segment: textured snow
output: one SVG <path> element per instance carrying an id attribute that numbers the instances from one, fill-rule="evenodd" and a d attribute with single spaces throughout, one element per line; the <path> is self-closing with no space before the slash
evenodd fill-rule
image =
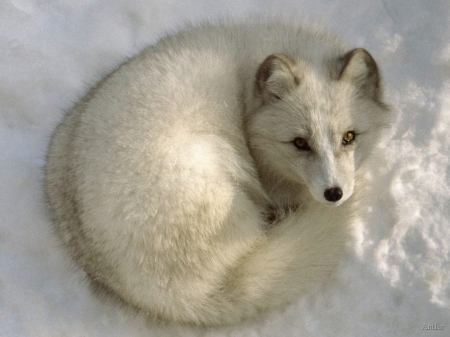
<path id="1" fill-rule="evenodd" d="M 352 1 L 251 0 L 220 2 L 213 1 L 139 0 L 1 0 L 0 5 L 0 336 L 322 336 L 450 336 L 450 29 L 450 3 L 446 0 Z M 369 183 L 372 193 L 362 208 L 362 218 L 357 224 L 350 256 L 343 260 L 335 278 L 319 293 L 307 295 L 286 309 L 273 312 L 235 326 L 209 330 L 148 324 L 143 317 L 130 315 L 111 304 L 92 296 L 81 276 L 73 267 L 51 232 L 50 217 L 44 203 L 41 185 L 45 151 L 51 132 L 66 110 L 94 83 L 127 56 L 135 53 L 144 46 L 187 22 L 268 11 L 281 13 L 310 22 L 318 22 L 344 37 L 349 43 L 366 48 L 374 55 L 382 70 L 388 101 L 397 117 L 397 122 L 392 138 L 374 159 Z M 427 328 L 440 328 L 444 330 L 423 330 Z"/>

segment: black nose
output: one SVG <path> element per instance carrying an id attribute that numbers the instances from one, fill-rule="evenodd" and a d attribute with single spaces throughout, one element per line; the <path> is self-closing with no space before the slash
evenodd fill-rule
<path id="1" fill-rule="evenodd" d="M 343 195 L 343 192 L 341 188 L 339 187 L 334 187 L 332 188 L 326 189 L 324 193 L 324 196 L 327 201 L 335 202 L 341 199 Z"/>

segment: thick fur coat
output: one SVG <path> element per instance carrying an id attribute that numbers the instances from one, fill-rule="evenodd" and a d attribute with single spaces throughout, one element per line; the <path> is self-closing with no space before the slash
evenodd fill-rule
<path id="1" fill-rule="evenodd" d="M 383 102 L 377 65 L 367 50 L 346 48 L 334 37 L 284 21 L 260 19 L 241 22 L 201 25 L 167 37 L 123 64 L 92 89 L 64 118 L 52 137 L 45 170 L 45 189 L 54 218 L 54 227 L 75 261 L 83 268 L 93 285 L 135 307 L 166 321 L 210 325 L 233 323 L 266 309 L 286 304 L 327 279 L 338 263 L 347 243 L 360 182 L 358 172 L 379 141 L 383 130 L 390 122 L 390 113 Z"/>

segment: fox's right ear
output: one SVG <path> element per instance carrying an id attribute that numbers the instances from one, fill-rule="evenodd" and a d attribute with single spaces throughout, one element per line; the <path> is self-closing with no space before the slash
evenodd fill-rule
<path id="1" fill-rule="evenodd" d="M 380 76 L 377 64 L 369 52 L 362 48 L 356 48 L 346 53 L 335 62 L 336 68 L 334 77 L 339 80 L 351 82 L 355 85 L 360 93 L 371 98 L 376 101 L 381 102 Z"/>
<path id="2" fill-rule="evenodd" d="M 257 92 L 262 98 L 264 103 L 269 103 L 280 99 L 288 92 L 300 84 L 300 79 L 294 74 L 293 69 L 295 66 L 294 62 L 284 55 L 280 54 L 272 54 L 263 61 L 258 70 L 256 76 L 256 88 Z"/>

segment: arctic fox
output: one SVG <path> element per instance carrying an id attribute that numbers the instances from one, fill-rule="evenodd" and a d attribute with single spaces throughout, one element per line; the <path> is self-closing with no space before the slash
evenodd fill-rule
<path id="1" fill-rule="evenodd" d="M 365 49 L 349 49 L 329 34 L 281 20 L 271 19 L 252 20 L 202 25 L 168 36 L 121 65 L 94 88 L 66 115 L 54 134 L 49 147 L 45 172 L 45 190 L 53 214 L 55 231 L 96 288 L 161 320 L 210 326 L 233 323 L 269 308 L 284 305 L 324 281 L 335 268 L 347 244 L 358 191 L 358 170 L 379 142 L 390 119 L 389 108 L 383 103 L 378 67 Z"/>

